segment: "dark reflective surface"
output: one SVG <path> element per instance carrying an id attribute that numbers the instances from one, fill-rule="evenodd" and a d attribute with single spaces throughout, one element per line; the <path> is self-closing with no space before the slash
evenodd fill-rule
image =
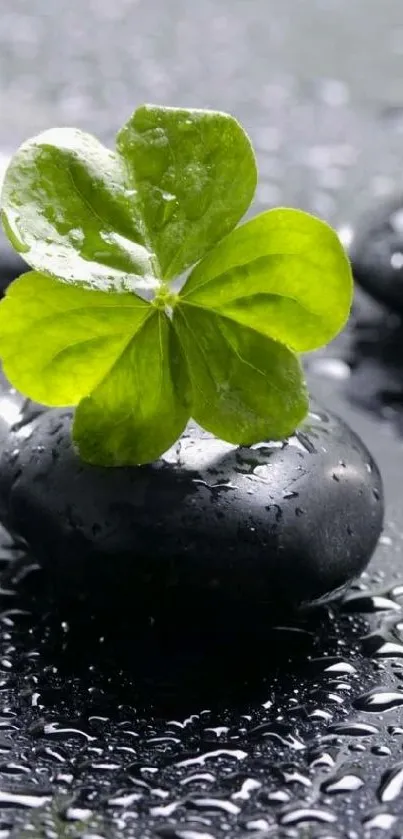
<path id="1" fill-rule="evenodd" d="M 332 825 L 333 833 L 307 835 L 348 836 L 347 829 L 360 829 L 370 809 L 374 819 L 400 817 L 403 680 L 403 576 L 396 574 L 394 556 L 400 545 L 394 522 L 389 522 L 390 536 L 384 535 L 371 571 L 352 588 L 341 606 L 318 610 L 269 629 L 262 638 L 251 635 L 241 619 L 238 633 L 210 638 L 208 622 L 197 640 L 184 632 L 171 637 L 157 637 L 151 628 L 141 639 L 130 632 L 130 614 L 117 611 L 108 624 L 82 612 L 60 612 L 60 604 L 53 602 L 45 574 L 25 556 L 11 558 L 17 549 L 3 537 L 3 589 L 1 593 L 1 646 L 0 791 L 5 817 L 25 825 L 54 824 L 58 835 L 80 835 L 83 830 L 101 835 L 170 836 L 224 835 L 233 829 L 248 836 L 275 824 L 279 836 L 293 836 L 303 826 Z"/>

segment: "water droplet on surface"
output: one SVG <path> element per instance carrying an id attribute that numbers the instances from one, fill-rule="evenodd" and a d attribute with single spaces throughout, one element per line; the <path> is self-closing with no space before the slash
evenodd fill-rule
<path id="1" fill-rule="evenodd" d="M 391 768 L 383 775 L 381 783 L 378 790 L 378 797 L 382 803 L 387 803 L 393 801 L 400 796 L 403 790 L 403 763 L 400 763 Z"/>
<path id="2" fill-rule="evenodd" d="M 17 793 L 9 791 L 0 790 L 0 807 L 32 808 L 38 808 L 42 807 L 51 800 L 51 794 L 44 795 L 34 789 L 25 793 L 21 792 Z"/>
<path id="3" fill-rule="evenodd" d="M 390 259 L 390 263 L 393 269 L 398 270 L 400 270 L 403 266 L 403 254 L 399 251 L 397 251 L 391 255 Z"/>
<path id="4" fill-rule="evenodd" d="M 233 793 L 231 797 L 234 800 L 241 800 L 248 801 L 251 797 L 251 793 L 257 790 L 262 786 L 261 782 L 255 779 L 251 778 L 247 778 L 243 783 L 241 789 L 237 792 Z"/>
<path id="5" fill-rule="evenodd" d="M 247 752 L 239 749 L 219 749 L 207 752 L 192 758 L 188 758 L 180 761 L 175 765 L 178 767 L 187 767 L 197 765 L 203 766 L 207 761 L 225 756 L 236 760 L 237 761 L 241 761 L 248 757 Z"/>
<path id="6" fill-rule="evenodd" d="M 313 442 L 310 438 L 306 433 L 298 430 L 295 434 L 295 438 L 300 444 L 304 450 L 310 454 L 314 454 L 318 452 Z M 292 444 L 291 441 L 293 438 L 290 439 L 290 444 Z"/>
<path id="7" fill-rule="evenodd" d="M 72 737 L 77 737 L 82 738 L 88 742 L 96 741 L 97 738 L 80 729 L 71 727 L 59 727 L 59 723 L 53 722 L 55 723 L 46 723 L 43 728 L 43 733 L 49 737 L 54 737 L 62 739 L 68 739 Z"/>
<path id="8" fill-rule="evenodd" d="M 248 831 L 254 831 L 255 833 L 256 839 L 261 835 L 265 836 L 265 832 L 267 832 L 272 826 L 267 819 L 261 818 L 257 818 L 255 819 L 251 819 L 246 822 L 246 827 Z M 204 839 L 203 834 L 201 837 L 195 834 L 194 836 L 190 837 L 185 837 L 185 839 Z M 205 839 L 216 839 L 216 837 L 210 836 Z"/>
<path id="9" fill-rule="evenodd" d="M 388 734 L 393 737 L 399 736 L 403 735 L 403 728 L 400 726 L 393 725 L 387 727 Z"/>
<path id="10" fill-rule="evenodd" d="M 346 675 L 351 675 L 357 673 L 357 668 L 351 663 L 335 657 L 323 656 L 324 657 L 313 658 L 310 663 L 312 667 L 325 674 Z"/>
<path id="11" fill-rule="evenodd" d="M 216 777 L 211 773 L 206 772 L 204 773 L 195 773 L 180 780 L 179 782 L 182 786 L 186 786 L 194 783 L 198 784 L 202 783 L 208 783 L 208 784 L 216 782 Z"/>
<path id="12" fill-rule="evenodd" d="M 364 592 L 357 594 L 353 593 L 346 596 L 343 601 L 341 607 L 344 612 L 349 613 L 371 613 L 387 611 L 400 611 L 400 606 L 394 601 L 389 598 L 382 595 L 371 594 L 368 592 Z"/>
<path id="13" fill-rule="evenodd" d="M 281 804 L 288 803 L 291 799 L 291 795 L 285 790 L 276 790 L 267 794 L 267 799 L 268 803 L 275 804 Z"/>
<path id="14" fill-rule="evenodd" d="M 369 712 L 386 712 L 403 705 L 403 693 L 398 691 L 389 690 L 381 688 L 375 688 L 355 699 L 353 704 L 357 709 Z"/>
<path id="15" fill-rule="evenodd" d="M 371 747 L 371 750 L 372 754 L 382 757 L 387 757 L 391 755 L 391 750 L 389 747 L 382 745 L 375 745 Z"/>
<path id="16" fill-rule="evenodd" d="M 92 816 L 92 812 L 90 809 L 86 809 L 77 807 L 69 807 L 63 811 L 63 818 L 69 821 L 83 821 L 88 820 Z"/>
<path id="17" fill-rule="evenodd" d="M 379 658 L 399 658 L 403 657 L 403 645 L 392 642 L 388 642 L 384 641 L 386 642 L 380 644 L 378 648 L 372 652 L 372 656 L 373 655 Z"/>
<path id="18" fill-rule="evenodd" d="M 363 820 L 363 824 L 367 830 L 378 830 L 387 831 L 391 829 L 396 821 L 396 816 L 388 813 L 381 812 L 371 815 L 366 816 Z"/>
<path id="19" fill-rule="evenodd" d="M 328 711 L 321 709 L 315 709 L 315 710 L 308 714 L 309 719 L 314 720 L 325 721 L 329 721 L 332 719 L 333 715 Z"/>
<path id="20" fill-rule="evenodd" d="M 351 373 L 350 368 L 346 362 L 340 359 L 324 357 L 319 357 L 312 360 L 310 368 L 315 375 L 323 376 L 336 381 L 345 381 L 350 377 Z"/>
<path id="21" fill-rule="evenodd" d="M 278 741 L 284 745 L 298 751 L 306 748 L 305 744 L 291 731 L 290 727 L 283 723 L 280 722 L 276 723 L 263 723 L 251 729 L 250 734 L 253 738 L 269 738 Z"/>
<path id="22" fill-rule="evenodd" d="M 322 751 L 316 748 L 310 756 L 309 761 L 309 765 L 311 768 L 328 769 L 333 768 L 335 763 L 335 759 L 330 752 L 326 751 Z"/>
<path id="23" fill-rule="evenodd" d="M 379 730 L 376 726 L 364 723 L 356 722 L 357 723 L 352 722 L 350 723 L 341 723 L 335 724 L 329 727 L 328 731 L 339 736 L 364 737 L 377 734 Z"/>
<path id="24" fill-rule="evenodd" d="M 143 794 L 138 792 L 133 793 L 129 793 L 125 795 L 119 796 L 113 799 L 108 799 L 108 806 L 115 807 L 121 807 L 123 808 L 130 807 L 137 802 L 142 798 Z"/>
<path id="25" fill-rule="evenodd" d="M 280 817 L 280 823 L 283 825 L 298 825 L 311 822 L 322 824 L 331 824 L 336 822 L 336 815 L 332 813 L 319 808 L 311 807 L 300 807 L 300 808 L 287 812 Z"/>
<path id="26" fill-rule="evenodd" d="M 197 810 L 208 811 L 222 811 L 231 815 L 237 815 L 241 812 L 241 808 L 230 801 L 220 798 L 221 799 L 209 798 L 199 798 L 193 799 L 187 801 L 189 807 L 196 808 Z"/>
<path id="27" fill-rule="evenodd" d="M 337 231 L 337 234 L 341 243 L 345 249 L 349 249 L 353 242 L 354 238 L 354 230 L 350 225 L 346 224 L 339 227 Z"/>
<path id="28" fill-rule="evenodd" d="M 360 789 L 364 784 L 364 780 L 360 777 L 358 775 L 346 772 L 335 777 L 327 779 L 322 783 L 321 788 L 322 791 L 329 795 L 351 792 Z"/>
<path id="29" fill-rule="evenodd" d="M 211 484 L 202 479 L 195 479 L 191 480 L 194 484 L 203 486 L 208 489 L 212 492 L 217 492 L 220 490 L 230 490 L 237 491 L 237 487 L 229 481 L 224 482 L 220 483 Z"/>

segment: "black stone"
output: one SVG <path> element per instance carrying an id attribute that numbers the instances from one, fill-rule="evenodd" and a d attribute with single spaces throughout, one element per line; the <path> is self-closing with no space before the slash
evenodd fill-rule
<path id="1" fill-rule="evenodd" d="M 367 215 L 356 232 L 350 250 L 350 256 L 355 278 L 360 285 L 376 299 L 398 312 L 403 314 L 403 199 L 401 195 L 384 203 L 374 212 Z"/>
<path id="2" fill-rule="evenodd" d="M 378 469 L 362 442 L 340 419 L 314 406 L 305 425 L 283 444 L 263 443 L 252 448 L 235 448 L 192 426 L 169 452 L 153 464 L 134 468 L 106 469 L 82 464 L 72 445 L 70 436 L 71 410 L 49 410 L 10 433 L 3 423 L 3 447 L 0 463 L 0 520 L 13 532 L 27 541 L 35 556 L 47 568 L 63 595 L 115 604 L 118 597 L 130 601 L 133 616 L 145 621 L 176 621 L 222 623 L 224 617 L 239 622 L 239 616 L 266 621 L 274 613 L 334 595 L 365 568 L 380 535 L 383 513 L 382 486 Z"/>

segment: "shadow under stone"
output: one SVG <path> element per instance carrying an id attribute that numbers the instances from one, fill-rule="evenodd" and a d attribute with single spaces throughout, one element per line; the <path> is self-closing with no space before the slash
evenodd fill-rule
<path id="1" fill-rule="evenodd" d="M 127 704 L 133 705 L 146 716 L 150 714 L 166 717 L 189 713 L 197 707 L 232 708 L 262 701 L 275 685 L 284 700 L 295 692 L 295 687 L 309 689 L 313 678 L 311 659 L 340 657 L 339 639 L 342 635 L 347 648 L 355 642 L 359 618 L 352 624 L 349 616 L 321 607 L 283 616 L 281 620 L 269 615 L 258 631 L 246 615 L 239 615 L 238 625 L 227 624 L 223 615 L 222 626 L 212 625 L 207 615 L 197 631 L 193 622 L 189 629 L 185 622 L 162 627 L 151 620 L 140 625 L 135 616 L 121 610 L 119 602 L 105 610 L 103 600 L 97 606 L 93 598 L 90 611 L 84 602 L 61 601 L 59 592 L 55 593 L 45 572 L 25 559 L 17 562 L 9 572 L 10 579 L 17 579 L 18 606 L 31 612 L 25 644 L 39 651 L 41 665 L 37 688 L 46 704 L 61 703 L 72 706 L 83 700 L 87 712 L 113 714 L 113 708 Z M 57 672 L 57 690 L 54 697 L 52 672 Z M 32 568 L 30 573 L 24 574 L 24 568 Z"/>

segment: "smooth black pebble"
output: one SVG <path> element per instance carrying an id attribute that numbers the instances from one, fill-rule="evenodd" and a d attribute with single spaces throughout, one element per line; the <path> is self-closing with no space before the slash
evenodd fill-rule
<path id="1" fill-rule="evenodd" d="M 24 538 L 62 594 L 77 602 L 90 600 L 103 607 L 129 603 L 131 619 L 161 621 L 233 621 L 241 626 L 246 617 L 268 622 L 277 613 L 334 595 L 364 569 L 374 549 L 382 527 L 383 511 L 382 482 L 376 465 L 360 439 L 341 420 L 313 405 L 308 421 L 284 443 L 263 443 L 250 448 L 237 448 L 191 426 L 176 445 L 155 463 L 141 467 L 109 469 L 90 466 L 81 462 L 70 441 L 71 410 L 47 410 L 30 422 L 13 418 L 15 431 L 4 415 L 0 423 L 0 520 L 13 532 Z"/>
<path id="2" fill-rule="evenodd" d="M 375 211 L 369 214 L 362 221 L 355 234 L 350 250 L 350 257 L 355 278 L 360 285 L 376 299 L 388 306 L 396 312 L 403 313 L 403 195 L 386 201 Z"/>

